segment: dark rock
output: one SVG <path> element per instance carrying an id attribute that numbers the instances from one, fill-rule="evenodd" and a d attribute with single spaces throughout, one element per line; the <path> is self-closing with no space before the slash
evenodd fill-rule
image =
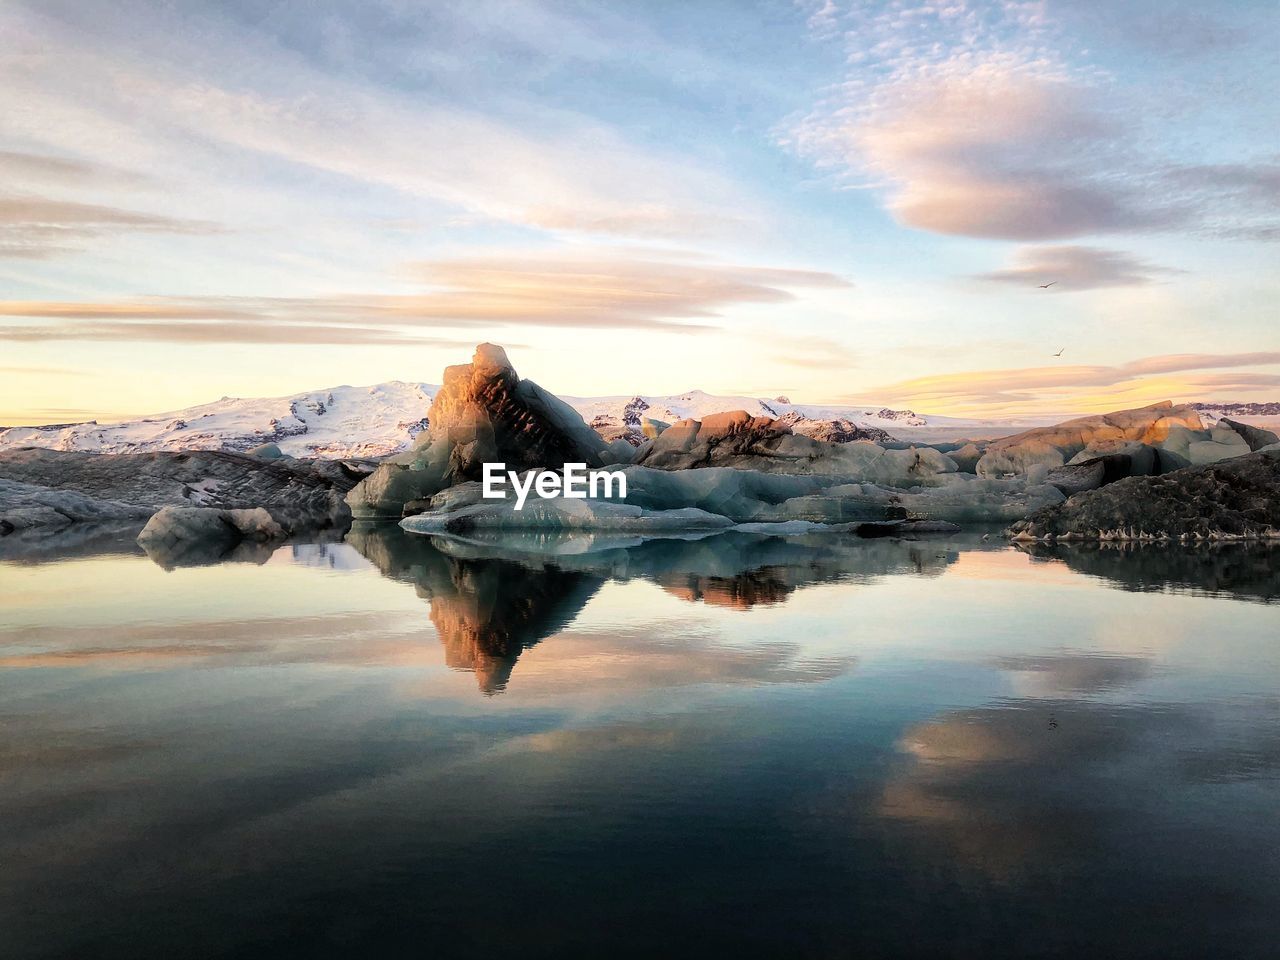
<path id="1" fill-rule="evenodd" d="M 1019 540 L 1183 540 L 1256 539 L 1280 537 L 1280 459 L 1264 452 L 1210 464 L 1186 468 L 1158 476 L 1132 477 L 1070 497 L 1066 502 L 1041 510 L 1008 528 L 1006 535 Z"/>
<path id="2" fill-rule="evenodd" d="M 201 450 L 131 454 L 100 454 L 27 448 L 0 452 L 0 479 L 132 507 L 144 517 L 165 506 L 210 507 L 225 509 L 267 508 L 275 519 L 288 529 L 319 528 L 346 524 L 351 517 L 342 498 L 357 483 L 341 465 L 329 461 L 267 460 L 234 452 Z"/>
<path id="3" fill-rule="evenodd" d="M 1095 458 L 1076 464 L 1069 464 L 1050 470 L 1046 476 L 1045 482 L 1061 491 L 1069 497 L 1077 493 L 1095 489 L 1104 485 L 1107 471 L 1104 458 Z M 1127 455 L 1116 455 L 1128 461 Z"/>
<path id="4" fill-rule="evenodd" d="M 1051 469 L 1047 475 L 1045 482 L 1056 487 L 1069 497 L 1075 494 L 1097 488 L 1131 476 L 1145 476 L 1162 472 L 1159 468 L 1159 451 L 1152 447 L 1139 445 L 1137 453 L 1119 453 L 1105 455 Z"/>
<path id="5" fill-rule="evenodd" d="M 907 536 L 923 534 L 955 533 L 961 530 L 960 526 L 946 521 L 926 520 L 888 520 L 886 521 L 871 521 L 858 524 L 853 531 L 857 536 L 865 538 L 875 538 L 889 536 Z"/>
<path id="6" fill-rule="evenodd" d="M 856 535 L 863 538 L 876 538 L 896 535 L 904 524 L 904 520 L 889 520 L 885 521 L 871 521 L 858 524 L 853 530 Z"/>

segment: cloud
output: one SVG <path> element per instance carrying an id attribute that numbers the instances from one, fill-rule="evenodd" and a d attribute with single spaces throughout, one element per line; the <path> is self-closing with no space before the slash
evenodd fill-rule
<path id="1" fill-rule="evenodd" d="M 196 220 L 187 220 L 93 204 L 34 196 L 0 196 L 0 257 L 43 259 L 74 250 L 91 240 L 133 232 L 200 235 L 221 232 L 215 224 Z"/>
<path id="2" fill-rule="evenodd" d="M 1180 354 L 1153 356 L 1117 365 L 1070 365 L 963 372 L 914 378 L 871 390 L 867 393 L 887 402 L 911 403 L 925 408 L 942 406 L 990 412 L 990 408 L 1031 405 L 1050 410 L 1097 408 L 1125 403 L 1136 405 L 1170 397 L 1185 400 L 1209 399 L 1203 391 L 1253 390 L 1280 386 L 1280 374 L 1254 372 L 1212 373 L 1204 371 L 1280 366 L 1280 350 L 1229 354 Z"/>
<path id="3" fill-rule="evenodd" d="M 74 153 L 112 147 L 137 167 L 187 181 L 204 175 L 224 189 L 249 168 L 322 182 L 321 174 L 343 178 L 348 192 L 358 183 L 370 197 L 389 192 L 435 205 L 440 223 L 453 213 L 551 231 L 678 237 L 722 233 L 760 217 L 731 181 L 689 155 L 631 142 L 606 122 L 556 106 L 546 106 L 507 87 L 489 101 L 468 90 L 437 90 L 435 84 L 378 83 L 355 68 L 330 69 L 266 27 L 249 30 L 234 17 L 213 13 L 199 17 L 198 28 L 181 11 L 122 9 L 118 31 L 77 16 L 60 18 L 16 5 L 6 10 L 0 28 L 24 39 L 31 53 L 0 64 L 0 115 L 14 137 Z M 430 72 L 439 41 L 428 24 L 397 24 L 413 36 L 417 68 Z M 331 17 L 338 32 L 367 15 L 366 6 L 354 6 Z M 396 41 L 381 37 L 384 47 L 368 54 L 401 53 Z"/>
<path id="4" fill-rule="evenodd" d="M 1070 49 L 1039 4 L 1003 4 L 977 9 L 958 4 L 905 9 L 895 4 L 871 19 L 853 17 L 845 34 L 851 73 L 843 84 L 783 138 L 784 142 L 849 183 L 878 189 L 895 219 L 905 226 L 947 235 L 1026 241 L 1062 240 L 1091 235 L 1178 230 L 1204 235 L 1267 238 L 1280 234 L 1280 208 L 1274 158 L 1225 165 L 1173 163 L 1156 149 L 1162 104 L 1144 104 L 1106 75 L 1070 64 L 1057 48 Z"/>
<path id="5" fill-rule="evenodd" d="M 997 271 L 976 275 L 976 279 L 1009 284 L 1035 289 L 1042 283 L 1054 282 L 1053 292 L 1065 292 L 1113 287 L 1143 285 L 1154 282 L 1161 276 L 1173 275 L 1182 271 L 1153 265 L 1126 253 L 1085 246 L 1061 245 L 1024 247 L 1014 251 L 1012 266 Z"/>
<path id="6" fill-rule="evenodd" d="M 807 138 L 809 152 L 826 164 L 872 175 L 887 193 L 887 207 L 905 226 L 950 235 L 1031 241 L 1122 231 L 1165 229 L 1187 223 L 1191 212 L 1152 195 L 1137 178 L 1125 174 L 1114 145 L 1123 138 L 1121 124 L 1095 107 L 1093 90 L 1065 77 L 1042 73 L 1042 66 L 999 60 L 975 65 L 964 59 L 884 82 L 860 116 L 818 120 Z"/>
<path id="7" fill-rule="evenodd" d="M 89 376 L 88 371 L 59 367 L 0 365 L 0 374 L 52 376 Z"/>
<path id="8" fill-rule="evenodd" d="M 89 161 L 79 158 L 24 151 L 0 150 L 0 175 L 7 184 L 21 181 L 78 185 L 140 185 L 148 182 L 148 177 L 95 161 Z"/>
<path id="9" fill-rule="evenodd" d="M 861 354 L 836 340 L 822 336 L 790 335 L 778 339 L 775 332 L 761 332 L 753 333 L 753 342 L 757 344 L 768 338 L 774 338 L 779 352 L 775 356 L 777 362 L 793 366 L 828 371 L 834 366 L 845 367 L 855 367 L 861 364 Z"/>
<path id="10" fill-rule="evenodd" d="M 642 256 L 638 251 L 620 255 L 572 250 L 548 253 L 500 255 L 417 262 L 405 268 L 409 277 L 425 289 L 422 293 L 402 295 L 358 293 L 344 296 L 295 298 L 215 297 L 156 297 L 112 302 L 0 301 L 0 316 L 57 322 L 31 326 L 0 325 L 0 340 L 160 340 L 186 342 L 326 343 L 424 343 L 423 334 L 445 328 L 504 325 L 608 329 L 642 329 L 682 333 L 709 327 L 687 320 L 716 318 L 720 310 L 739 303 L 783 303 L 795 300 L 794 288 L 848 288 L 850 282 L 830 273 L 674 259 L 674 254 Z"/>
<path id="11" fill-rule="evenodd" d="M 1054 11 L 1088 36 L 1109 44 L 1129 48 L 1128 55 L 1135 49 L 1145 56 L 1155 56 L 1177 60 L 1231 52 L 1247 45 L 1257 33 L 1256 26 L 1251 31 L 1249 5 L 1217 5 L 1209 11 L 1204 5 L 1166 0 L 1128 0 L 1123 5 L 1103 0 L 1073 0 L 1068 4 L 1063 4 Z"/>
<path id="12" fill-rule="evenodd" d="M 318 345 L 439 346 L 465 348 L 473 344 L 467 339 L 422 336 L 392 328 L 304 324 L 264 325 L 258 322 L 145 322 L 117 321 L 61 326 L 0 326 L 0 341 L 39 343 L 61 341 L 107 342 L 135 342 Z"/>
<path id="13" fill-rule="evenodd" d="M 856 143 L 872 169 L 896 183 L 888 207 L 904 225 L 945 234 L 1020 240 L 1055 239 L 1096 233 L 1168 227 L 1185 220 L 1186 212 L 1154 203 L 1134 184 L 1105 175 L 1096 159 L 1118 135 L 1117 125 L 1093 109 L 1086 90 L 1061 79 L 1037 76 L 1017 66 L 994 65 L 967 73 L 946 70 L 939 75 L 900 81 L 886 92 L 883 106 L 856 131 Z"/>

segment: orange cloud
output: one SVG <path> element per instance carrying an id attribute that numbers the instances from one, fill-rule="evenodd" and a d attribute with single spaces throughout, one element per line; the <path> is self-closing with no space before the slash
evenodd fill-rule
<path id="1" fill-rule="evenodd" d="M 159 340 L 178 342 L 331 343 L 425 343 L 423 334 L 443 328 L 500 324 L 601 329 L 656 329 L 682 333 L 707 327 L 682 321 L 715 317 L 722 309 L 737 303 L 780 303 L 795 300 L 794 288 L 848 288 L 850 282 L 829 273 L 675 259 L 672 254 L 558 253 L 501 255 L 422 262 L 408 265 L 409 274 L 427 289 L 423 293 L 402 295 L 360 293 L 316 298 L 158 297 L 116 302 L 0 301 L 0 316 L 60 322 L 28 326 L 0 325 L 0 340 Z"/>
<path id="2" fill-rule="evenodd" d="M 1120 365 L 1075 365 L 960 372 L 909 379 L 870 390 L 867 394 L 885 401 L 907 403 L 938 412 L 985 414 L 1038 411 L 1049 412 L 1098 410 L 1168 398 L 1192 401 L 1232 391 L 1249 392 L 1280 386 L 1280 374 L 1250 371 L 1215 373 L 1208 371 L 1280 366 L 1280 350 L 1231 354 L 1181 354 L 1146 357 Z"/>

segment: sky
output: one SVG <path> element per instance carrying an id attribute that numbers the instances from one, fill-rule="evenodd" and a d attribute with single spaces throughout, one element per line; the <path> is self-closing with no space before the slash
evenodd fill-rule
<path id="1" fill-rule="evenodd" d="M 692 389 L 814 402 L 874 403 L 944 415 L 999 417 L 1102 411 L 1166 400 L 1280 401 L 1280 13 L 1272 0 L 1220 3 L 1149 0 L 854 2 L 839 0 L 614 3 L 547 0 L 232 0 L 215 3 L 0 0 L 0 425 L 110 420 L 235 396 L 269 396 L 394 379 L 438 383 L 444 366 L 467 361 L 478 341 L 503 343 L 519 372 L 561 395 L 670 394 Z"/>

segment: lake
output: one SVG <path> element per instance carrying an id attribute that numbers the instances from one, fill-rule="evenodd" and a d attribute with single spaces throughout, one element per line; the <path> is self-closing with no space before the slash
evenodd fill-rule
<path id="1" fill-rule="evenodd" d="M 249 549 L 231 558 L 146 556 L 122 531 L 0 546 L 0 952 L 5 957 L 108 957 L 1025 956 L 1274 957 L 1280 889 L 1280 548 L 1018 548 L 973 534 L 913 541 L 828 535 L 794 539 L 728 534 L 693 540 L 438 540 L 367 525 L 340 542 Z"/>

